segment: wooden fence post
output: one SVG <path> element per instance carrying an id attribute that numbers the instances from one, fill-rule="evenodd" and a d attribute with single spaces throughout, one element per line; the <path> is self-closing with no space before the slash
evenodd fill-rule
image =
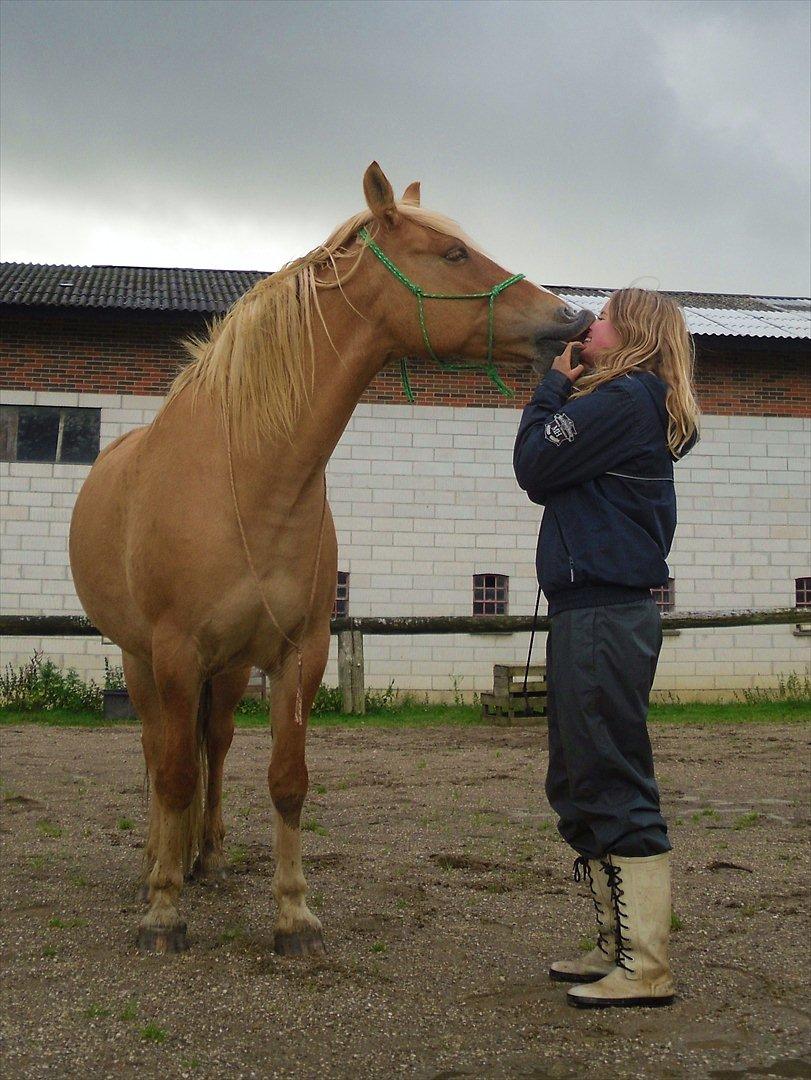
<path id="1" fill-rule="evenodd" d="M 343 630 L 338 633 L 338 663 L 339 685 L 342 691 L 342 712 L 347 715 L 365 715 L 364 661 L 363 656 L 363 632 L 356 630 Z"/>

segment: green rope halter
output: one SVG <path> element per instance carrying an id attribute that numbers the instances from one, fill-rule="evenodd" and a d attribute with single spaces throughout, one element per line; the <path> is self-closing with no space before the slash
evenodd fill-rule
<path id="1" fill-rule="evenodd" d="M 524 279 L 525 275 L 516 274 L 496 285 L 490 291 L 467 294 L 446 294 L 427 292 L 420 286 L 412 282 L 389 258 L 374 241 L 363 226 L 359 231 L 359 237 L 370 250 L 392 274 L 416 296 L 419 320 L 424 343 L 429 356 L 446 371 L 483 369 L 501 393 L 508 397 L 514 397 L 514 392 L 503 382 L 493 361 L 494 325 L 494 306 L 496 297 L 511 285 Z M 424 303 L 425 299 L 448 300 L 465 300 L 488 299 L 488 345 L 485 364 L 462 364 L 443 360 L 437 356 L 431 345 L 425 318 Z M 406 356 L 400 360 L 401 374 L 404 392 L 409 402 L 413 404 L 415 400 L 408 373 Z"/>

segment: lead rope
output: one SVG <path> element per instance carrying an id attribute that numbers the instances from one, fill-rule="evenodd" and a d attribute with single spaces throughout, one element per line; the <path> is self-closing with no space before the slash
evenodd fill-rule
<path id="1" fill-rule="evenodd" d="M 530 716 L 530 711 L 528 693 L 528 679 L 532 653 L 537 626 L 537 622 L 541 593 L 541 588 L 539 584 L 533 620 L 523 683 L 523 694 L 525 706 L 525 715 Z"/>
<path id="2" fill-rule="evenodd" d="M 297 686 L 294 711 L 295 723 L 301 726 L 303 722 L 303 657 L 301 644 L 290 638 L 280 625 L 267 602 L 248 544 L 238 503 L 234 476 L 229 418 L 223 404 L 223 420 L 225 428 L 231 493 L 237 521 L 247 562 L 256 584 L 263 605 L 273 624 L 282 636 L 295 650 L 297 658 Z M 319 530 L 319 536 L 314 565 L 311 588 L 301 636 L 302 641 L 308 625 L 314 599 L 323 540 L 325 515 L 327 498 L 326 489 L 326 478 L 324 475 L 324 492 Z"/>

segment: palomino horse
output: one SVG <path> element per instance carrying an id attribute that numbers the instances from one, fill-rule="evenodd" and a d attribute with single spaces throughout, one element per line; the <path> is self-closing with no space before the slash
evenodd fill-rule
<path id="1" fill-rule="evenodd" d="M 419 207 L 419 185 L 411 185 L 399 203 L 376 162 L 363 177 L 368 209 L 341 225 L 322 246 L 255 285 L 212 329 L 209 338 L 189 343 L 193 360 L 179 375 L 154 423 L 125 435 L 101 452 L 78 497 L 71 524 L 70 557 L 77 593 L 93 624 L 121 647 L 127 684 L 142 727 L 142 743 L 152 790 L 145 863 L 148 909 L 138 928 L 141 949 L 173 952 L 186 947 L 186 926 L 176 908 L 185 874 L 220 875 L 224 867 L 221 791 L 224 759 L 232 741 L 235 711 L 254 665 L 271 674 L 272 750 L 268 776 L 273 808 L 276 860 L 273 890 L 279 908 L 274 941 L 277 952 L 296 956 L 323 951 L 320 921 L 307 908 L 300 847 L 300 816 L 309 783 L 304 753 L 307 717 L 327 662 L 337 565 L 336 537 L 325 493 L 325 467 L 362 393 L 377 372 L 392 358 L 427 355 L 532 361 L 543 339 L 573 339 L 585 329 L 593 316 L 571 311 L 558 297 L 523 280 L 505 282 L 505 271 L 476 249 L 449 220 Z M 403 286 L 403 274 L 427 292 L 485 297 L 466 304 L 432 305 L 430 343 L 422 305 Z"/>

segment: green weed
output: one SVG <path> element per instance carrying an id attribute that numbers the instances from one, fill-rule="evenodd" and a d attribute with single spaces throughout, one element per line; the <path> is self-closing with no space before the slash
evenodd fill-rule
<path id="1" fill-rule="evenodd" d="M 91 1004 L 85 1011 L 85 1016 L 90 1019 L 107 1017 L 111 1015 L 111 1011 L 109 1008 L 105 1008 L 96 1004 Z"/>
<path id="2" fill-rule="evenodd" d="M 761 813 L 753 811 L 740 816 L 733 824 L 733 828 L 736 830 L 740 830 L 754 826 L 754 825 L 765 816 Z"/>
<path id="3" fill-rule="evenodd" d="M 167 1035 L 166 1030 L 153 1023 L 150 1022 L 141 1029 L 140 1034 L 143 1039 L 158 1044 L 165 1042 Z"/>
<path id="4" fill-rule="evenodd" d="M 41 835 L 51 838 L 60 838 L 63 834 L 63 830 L 58 826 L 46 819 L 42 819 L 37 824 L 37 828 Z"/>

